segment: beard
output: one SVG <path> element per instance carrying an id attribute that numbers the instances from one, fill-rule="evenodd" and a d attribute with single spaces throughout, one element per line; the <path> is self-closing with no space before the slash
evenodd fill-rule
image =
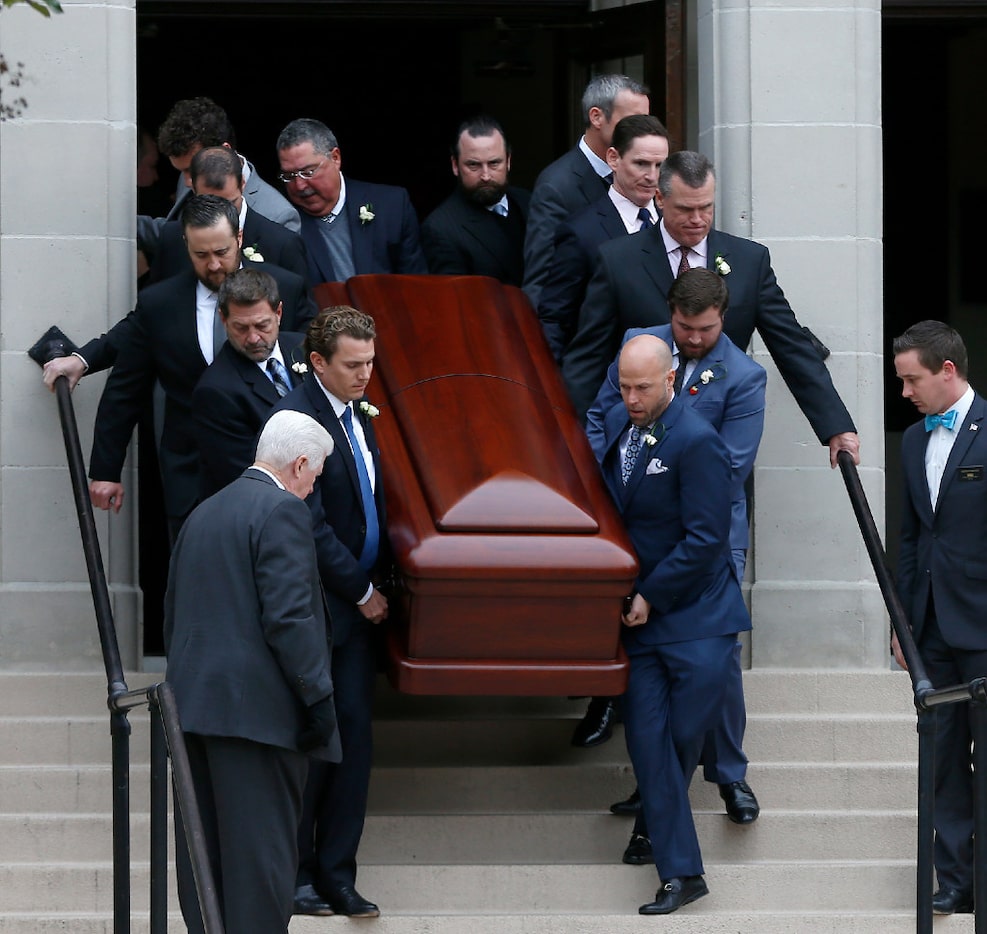
<path id="1" fill-rule="evenodd" d="M 463 188 L 463 192 L 468 200 L 482 207 L 486 208 L 498 203 L 507 191 L 507 186 L 495 183 L 486 183 L 472 189 Z"/>

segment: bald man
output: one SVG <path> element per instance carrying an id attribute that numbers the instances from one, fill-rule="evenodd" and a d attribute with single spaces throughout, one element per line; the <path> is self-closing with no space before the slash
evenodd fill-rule
<path id="1" fill-rule="evenodd" d="M 624 702 L 625 736 L 639 786 L 646 825 L 662 830 L 653 840 L 653 854 L 661 884 L 654 901 L 639 907 L 642 914 L 668 914 L 708 893 L 687 785 L 698 763 L 705 733 L 718 722 L 738 629 L 750 629 L 750 622 L 730 559 L 731 470 L 728 452 L 712 425 L 674 396 L 675 371 L 669 346 L 655 335 L 641 335 L 626 342 L 617 362 L 621 399 L 603 414 L 603 441 L 597 450 L 606 483 L 622 515 L 639 560 L 640 572 L 628 610 L 623 618 L 622 640 L 630 661 L 630 676 Z"/>

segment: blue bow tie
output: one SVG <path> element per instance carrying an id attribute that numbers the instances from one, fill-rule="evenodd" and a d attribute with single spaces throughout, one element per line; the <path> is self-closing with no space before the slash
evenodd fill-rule
<path id="1" fill-rule="evenodd" d="M 932 432 L 938 424 L 949 430 L 953 430 L 958 414 L 956 410 L 951 410 L 943 414 L 925 415 L 925 431 Z"/>

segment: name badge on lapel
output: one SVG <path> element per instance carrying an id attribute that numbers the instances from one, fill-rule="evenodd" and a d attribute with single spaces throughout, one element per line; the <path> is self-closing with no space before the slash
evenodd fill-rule
<path id="1" fill-rule="evenodd" d="M 957 476 L 959 481 L 983 481 L 984 469 L 983 465 L 975 465 L 973 466 L 959 466 Z"/>
<path id="2" fill-rule="evenodd" d="M 661 460 L 658 457 L 649 462 L 646 469 L 646 475 L 651 475 L 660 474 L 668 471 L 668 467 L 662 464 Z"/>

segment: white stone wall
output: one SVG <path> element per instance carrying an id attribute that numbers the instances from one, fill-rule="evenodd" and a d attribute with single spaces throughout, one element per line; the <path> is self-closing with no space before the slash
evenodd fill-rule
<path id="1" fill-rule="evenodd" d="M 95 620 L 54 397 L 43 388 L 38 367 L 24 353 L 53 322 L 78 343 L 103 331 L 132 307 L 134 298 L 136 28 L 134 0 L 63 2 L 65 13 L 46 19 L 23 4 L 0 11 L 0 50 L 10 62 L 23 62 L 27 78 L 19 91 L 29 102 L 21 117 L 0 124 L 0 668 L 101 668 Z M 133 512 L 129 510 L 111 519 L 113 534 L 108 539 L 106 515 L 96 517 L 104 547 L 103 559 L 111 581 L 124 661 L 136 663 L 136 608 Z M 87 465 L 95 410 L 103 380 L 97 376 L 83 380 L 74 396 Z"/>
<path id="2" fill-rule="evenodd" d="M 827 364 L 858 428 L 862 444 L 861 476 L 879 528 L 883 528 L 884 472 L 882 359 L 882 206 L 880 84 L 880 0 L 820 0 L 796 5 L 787 0 L 696 0 L 699 100 L 699 148 L 714 158 L 718 176 L 717 227 L 768 245 L 778 278 L 801 322 L 810 327 L 833 352 Z M 769 370 L 768 419 L 755 471 L 753 634 L 752 663 L 756 666 L 886 667 L 887 625 L 880 597 L 839 472 L 829 469 L 826 448 L 821 448 L 756 336 L 754 357 Z"/>

